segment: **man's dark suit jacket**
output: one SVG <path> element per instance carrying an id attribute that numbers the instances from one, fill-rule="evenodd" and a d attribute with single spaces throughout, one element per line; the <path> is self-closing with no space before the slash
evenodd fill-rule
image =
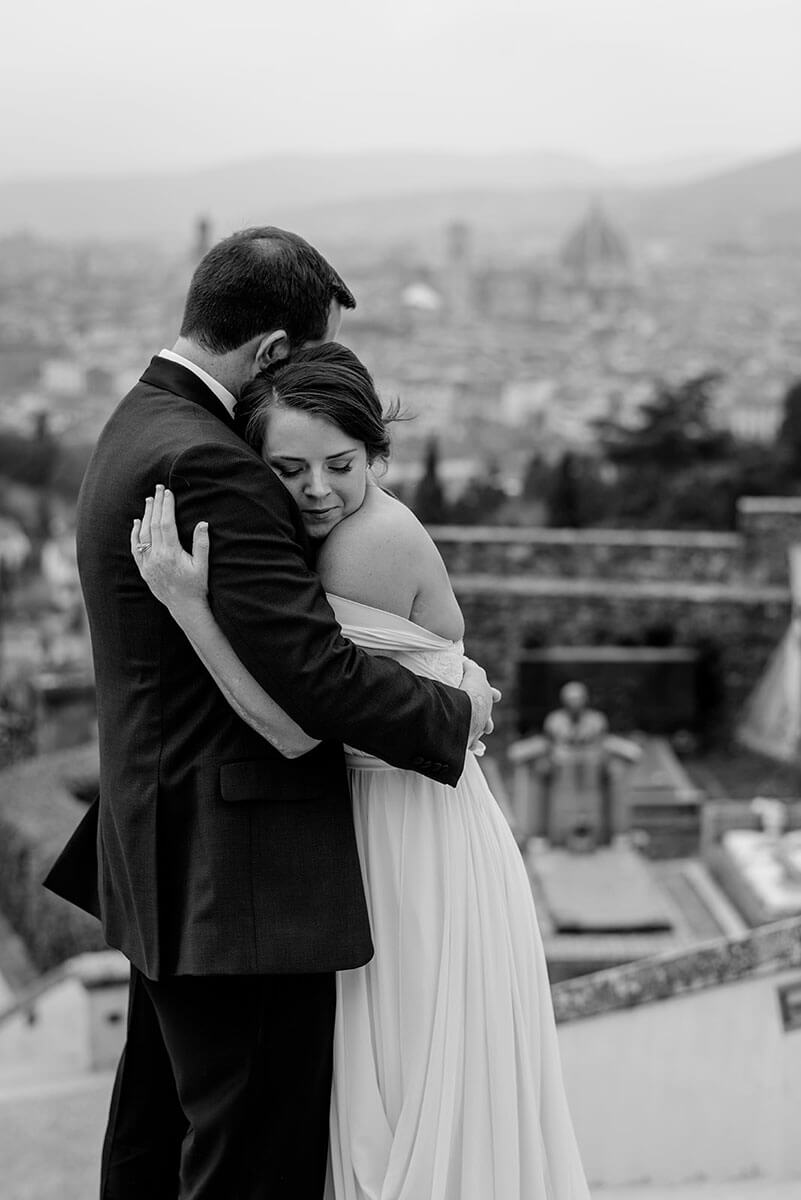
<path id="1" fill-rule="evenodd" d="M 105 426 L 86 474 L 78 504 L 78 562 L 92 638 L 98 701 L 101 773 L 99 801 L 59 859 L 46 886 L 85 908 L 97 876 L 96 904 L 106 939 L 147 976 L 322 972 L 357 967 L 370 959 L 372 947 L 355 841 L 342 745 L 344 741 L 396 765 L 454 785 L 462 770 L 470 720 L 470 700 L 460 691 L 418 678 L 390 660 L 371 657 L 344 639 L 309 562 L 309 548 L 298 509 L 279 479 L 239 437 L 224 407 L 198 377 L 179 364 L 157 357 Z M 211 537 L 210 596 L 216 619 L 244 664 L 273 698 L 321 745 L 300 759 L 286 760 L 234 715 L 175 622 L 140 577 L 129 548 L 130 526 L 159 481 L 174 489 L 182 540 L 189 545 L 196 521 L 209 520 Z"/>

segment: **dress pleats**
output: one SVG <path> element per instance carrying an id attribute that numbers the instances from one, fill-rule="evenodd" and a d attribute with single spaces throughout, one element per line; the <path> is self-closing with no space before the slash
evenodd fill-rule
<path id="1" fill-rule="evenodd" d="M 417 774 L 396 770 L 354 751 L 349 756 L 355 823 L 376 952 L 368 966 L 339 974 L 327 1200 L 588 1200 L 588 1192 L 564 1092 L 546 964 L 526 869 L 505 817 L 491 794 L 477 759 L 470 754 L 456 789 Z M 353 641 L 394 657 L 419 674 L 458 684 L 462 669 L 462 648 L 394 615 L 330 596 L 345 634 Z"/>

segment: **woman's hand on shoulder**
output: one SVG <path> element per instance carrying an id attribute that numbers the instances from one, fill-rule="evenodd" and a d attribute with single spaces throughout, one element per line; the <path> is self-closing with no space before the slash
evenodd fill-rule
<path id="1" fill-rule="evenodd" d="M 208 523 L 202 521 L 195 526 L 191 553 L 186 552 L 181 545 L 175 518 L 175 503 L 173 493 L 162 485 L 157 485 L 155 496 L 147 498 L 142 519 L 134 519 L 130 541 L 132 554 L 142 577 L 156 598 L 173 613 L 200 606 L 208 607 L 207 596 L 209 541 Z"/>

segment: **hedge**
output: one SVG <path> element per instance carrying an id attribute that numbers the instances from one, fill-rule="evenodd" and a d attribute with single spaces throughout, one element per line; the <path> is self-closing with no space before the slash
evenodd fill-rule
<path id="1" fill-rule="evenodd" d="M 76 954 L 106 948 L 97 920 L 46 890 L 41 882 L 86 810 L 77 797 L 85 798 L 96 790 L 98 774 L 97 746 L 92 744 L 26 759 L 0 772 L 0 908 L 23 941 L 34 965 L 44 972 Z"/>

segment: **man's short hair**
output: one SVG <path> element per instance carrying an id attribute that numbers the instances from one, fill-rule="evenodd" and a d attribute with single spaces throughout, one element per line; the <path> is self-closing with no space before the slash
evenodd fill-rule
<path id="1" fill-rule="evenodd" d="M 242 230 L 219 242 L 203 257 L 195 271 L 189 287 L 180 334 L 195 341 L 211 353 L 225 353 L 275 329 L 284 329 L 293 347 L 324 338 L 333 300 L 345 308 L 355 308 L 355 299 L 337 272 L 316 249 L 296 234 L 273 227 L 256 227 Z"/>

